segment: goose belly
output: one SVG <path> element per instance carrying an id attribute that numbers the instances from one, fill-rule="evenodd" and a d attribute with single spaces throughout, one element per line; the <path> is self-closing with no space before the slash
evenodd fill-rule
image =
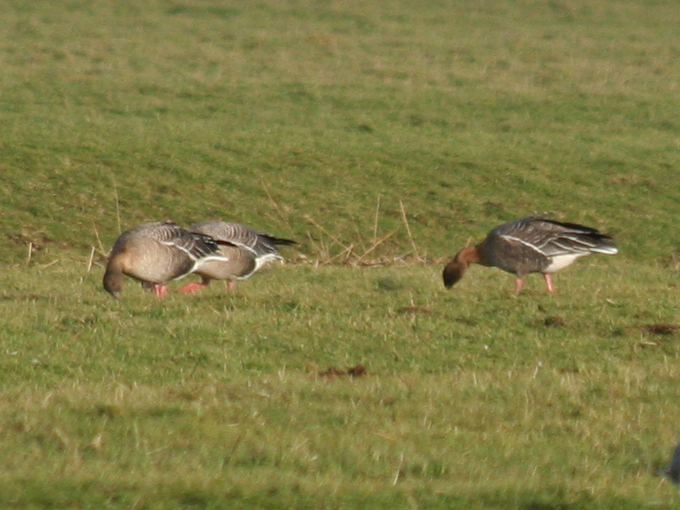
<path id="1" fill-rule="evenodd" d="M 125 274 L 141 281 L 159 283 L 163 283 L 183 277 L 192 269 L 194 262 L 187 256 L 182 253 L 176 253 L 163 246 L 157 250 L 130 250 L 124 253 L 123 271 Z"/>
<path id="2" fill-rule="evenodd" d="M 200 261 L 195 271 L 199 275 L 212 279 L 221 280 L 231 278 L 243 278 L 249 276 L 253 271 L 256 265 L 251 253 L 242 249 L 223 246 L 220 249 L 220 256 L 225 257 L 222 260 L 218 259 Z"/>
<path id="3" fill-rule="evenodd" d="M 576 259 L 582 256 L 589 255 L 588 251 L 583 253 L 578 253 L 559 255 L 551 257 L 548 266 L 543 269 L 542 273 L 553 273 L 565 268 L 572 264 Z"/>

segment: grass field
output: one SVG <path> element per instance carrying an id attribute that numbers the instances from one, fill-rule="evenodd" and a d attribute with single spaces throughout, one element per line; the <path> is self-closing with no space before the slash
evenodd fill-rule
<path id="1" fill-rule="evenodd" d="M 680 432 L 680 319 L 678 315 L 678 214 L 680 210 L 679 8 L 672 0 L 384 2 L 286 0 L 254 3 L 213 1 L 0 1 L 0 313 L 4 319 L 0 334 L 0 508 L 186 509 L 263 508 L 373 508 L 571 510 L 591 508 L 676 509 L 680 493 L 657 472 L 665 467 Z M 290 263 L 269 267 L 230 292 L 219 282 L 195 295 L 171 294 L 160 303 L 129 279 L 118 302 L 100 288 L 105 254 L 123 228 L 168 217 L 185 224 L 214 217 L 239 221 L 301 243 L 284 252 Z M 555 277 L 557 294 L 549 296 L 538 276 L 528 278 L 522 295 L 513 296 L 513 276 L 477 266 L 450 292 L 440 283 L 443 261 L 499 223 L 536 211 L 553 211 L 555 218 L 592 225 L 617 238 L 620 255 L 589 257 Z M 361 364 L 366 374 L 346 374 Z"/>

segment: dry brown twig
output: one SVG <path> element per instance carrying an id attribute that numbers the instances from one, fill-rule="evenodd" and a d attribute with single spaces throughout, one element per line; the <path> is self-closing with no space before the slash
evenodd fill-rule
<path id="1" fill-rule="evenodd" d="M 342 247 L 343 251 L 339 255 L 352 252 L 354 245 L 346 245 L 340 241 L 337 237 L 332 235 L 330 232 L 317 222 L 310 216 L 306 214 L 305 219 L 317 228 L 323 233 L 330 238 L 332 242 Z M 323 249 L 320 253 L 321 256 L 316 265 L 325 265 L 330 263 L 330 262 L 339 257 L 336 255 L 331 257 L 328 247 L 321 243 Z M 317 250 L 318 246 L 312 239 L 311 234 L 307 233 L 308 237 Z"/>
<path id="2" fill-rule="evenodd" d="M 358 267 L 362 267 L 393 264 L 398 263 L 427 263 L 427 257 L 420 254 L 412 234 L 403 202 L 400 199 L 400 208 L 402 221 L 406 230 L 412 250 L 402 255 L 391 257 L 381 257 L 372 260 L 366 258 L 375 252 L 382 245 L 399 231 L 399 227 L 378 238 L 378 228 L 381 205 L 380 197 L 378 199 L 373 224 L 372 240 L 370 246 L 359 245 L 363 252 L 359 251 L 356 244 L 345 244 L 336 236 L 332 234 L 323 226 L 310 216 L 305 216 L 306 220 L 314 226 L 325 236 L 330 240 L 330 245 L 322 239 L 315 241 L 312 237 L 311 233 L 307 232 L 307 236 L 317 255 L 316 266 L 325 265 L 336 263 Z M 331 249 L 338 245 L 342 250 L 335 255 L 331 255 Z"/>
<path id="3" fill-rule="evenodd" d="M 284 210 L 274 198 L 266 184 L 262 179 L 261 184 L 263 189 L 269 200 L 280 217 L 285 223 L 290 229 L 291 227 L 290 220 L 288 216 Z"/>
<path id="4" fill-rule="evenodd" d="M 306 232 L 307 237 L 314 250 L 320 257 L 314 263 L 315 267 L 317 267 L 321 264 L 326 262 L 324 261 L 331 257 L 330 256 L 327 248 L 323 242 L 316 243 L 309 232 Z M 321 263 L 320 259 L 322 256 L 325 260 Z"/>
<path id="5" fill-rule="evenodd" d="M 345 255 L 344 260 L 340 263 L 347 264 L 351 258 L 354 248 L 354 244 L 351 244 L 338 254 L 334 256 L 329 258 L 326 262 L 326 264 L 331 264 L 334 260 L 339 259 Z"/>
<path id="6" fill-rule="evenodd" d="M 116 209 L 116 213 L 118 232 L 120 235 L 122 231 L 120 213 L 119 197 L 117 189 L 117 185 L 114 177 L 112 173 L 111 177 L 113 185 L 114 195 Z"/>
<path id="7" fill-rule="evenodd" d="M 87 269 L 88 274 L 91 270 L 93 263 L 96 250 L 94 246 L 93 246 L 91 250 L 90 258 L 89 259 Z"/>
<path id="8" fill-rule="evenodd" d="M 382 244 L 396 233 L 399 229 L 395 229 L 389 233 L 378 240 L 374 240 L 373 245 L 366 250 L 362 255 L 358 257 L 359 258 L 352 263 L 355 265 L 361 265 L 362 261 L 365 260 L 366 256 L 374 251 Z"/>
<path id="9" fill-rule="evenodd" d="M 375 245 L 377 237 L 378 226 L 378 222 L 380 209 L 380 196 L 378 196 L 377 200 L 376 211 L 374 221 L 373 240 L 373 244 Z"/>
<path id="10" fill-rule="evenodd" d="M 404 223 L 411 245 L 413 249 L 414 258 L 419 261 L 422 261 L 420 256 L 419 256 L 417 247 L 414 241 L 410 228 L 403 203 L 403 202 L 400 198 L 400 206 L 402 219 Z"/>
<path id="11" fill-rule="evenodd" d="M 88 265 L 87 272 L 90 272 L 93 265 L 94 265 L 94 261 L 95 253 L 99 250 L 100 255 L 106 259 L 108 258 L 108 252 L 105 251 L 99 235 L 98 230 L 94 222 L 93 223 L 93 228 L 99 249 L 92 245 L 92 249 Z"/>

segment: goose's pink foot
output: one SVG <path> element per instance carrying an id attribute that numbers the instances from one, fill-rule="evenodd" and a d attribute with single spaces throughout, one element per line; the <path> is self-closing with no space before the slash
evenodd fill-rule
<path id="1" fill-rule="evenodd" d="M 166 294 L 168 290 L 168 288 L 166 285 L 162 284 L 155 283 L 153 285 L 156 295 L 159 300 L 163 298 Z"/>
<path id="2" fill-rule="evenodd" d="M 515 282 L 515 293 L 518 294 L 519 294 L 523 286 L 523 282 L 522 278 L 518 277 Z"/>
<path id="3" fill-rule="evenodd" d="M 192 282 L 187 284 L 179 289 L 178 288 L 178 292 L 183 293 L 190 293 L 196 291 L 209 285 L 209 283 L 205 281 L 202 281 L 198 282 Z"/>
<path id="4" fill-rule="evenodd" d="M 550 274 L 545 273 L 543 274 L 547 287 L 547 288 L 550 293 L 554 293 L 555 290 L 552 281 Z"/>
<path id="5" fill-rule="evenodd" d="M 228 290 L 233 291 L 236 287 L 237 283 L 233 280 L 229 280 L 227 284 L 227 286 Z"/>

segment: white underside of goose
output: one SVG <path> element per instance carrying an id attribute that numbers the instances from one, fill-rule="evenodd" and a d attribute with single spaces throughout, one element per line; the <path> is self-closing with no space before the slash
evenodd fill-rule
<path id="1" fill-rule="evenodd" d="M 576 253 L 560 255 L 550 257 L 551 261 L 550 264 L 541 272 L 548 273 L 553 273 L 565 268 L 572 264 L 576 259 L 582 256 L 588 255 L 590 252 L 584 252 L 582 253 Z"/>
<path id="2" fill-rule="evenodd" d="M 601 246 L 590 249 L 592 252 L 596 253 L 613 255 L 618 253 L 618 249 L 616 247 L 612 246 Z"/>
<path id="3" fill-rule="evenodd" d="M 282 258 L 281 256 L 276 254 L 270 253 L 257 258 L 256 261 L 256 266 L 254 272 L 259 270 L 262 266 L 271 261 L 279 259 L 283 259 Z"/>
<path id="4" fill-rule="evenodd" d="M 255 266 L 252 271 L 244 275 L 240 276 L 234 276 L 234 278 L 240 280 L 244 280 L 248 278 L 257 271 L 263 266 L 270 261 L 275 260 L 283 260 L 282 256 L 276 254 L 270 253 L 259 257 L 255 259 Z"/>

